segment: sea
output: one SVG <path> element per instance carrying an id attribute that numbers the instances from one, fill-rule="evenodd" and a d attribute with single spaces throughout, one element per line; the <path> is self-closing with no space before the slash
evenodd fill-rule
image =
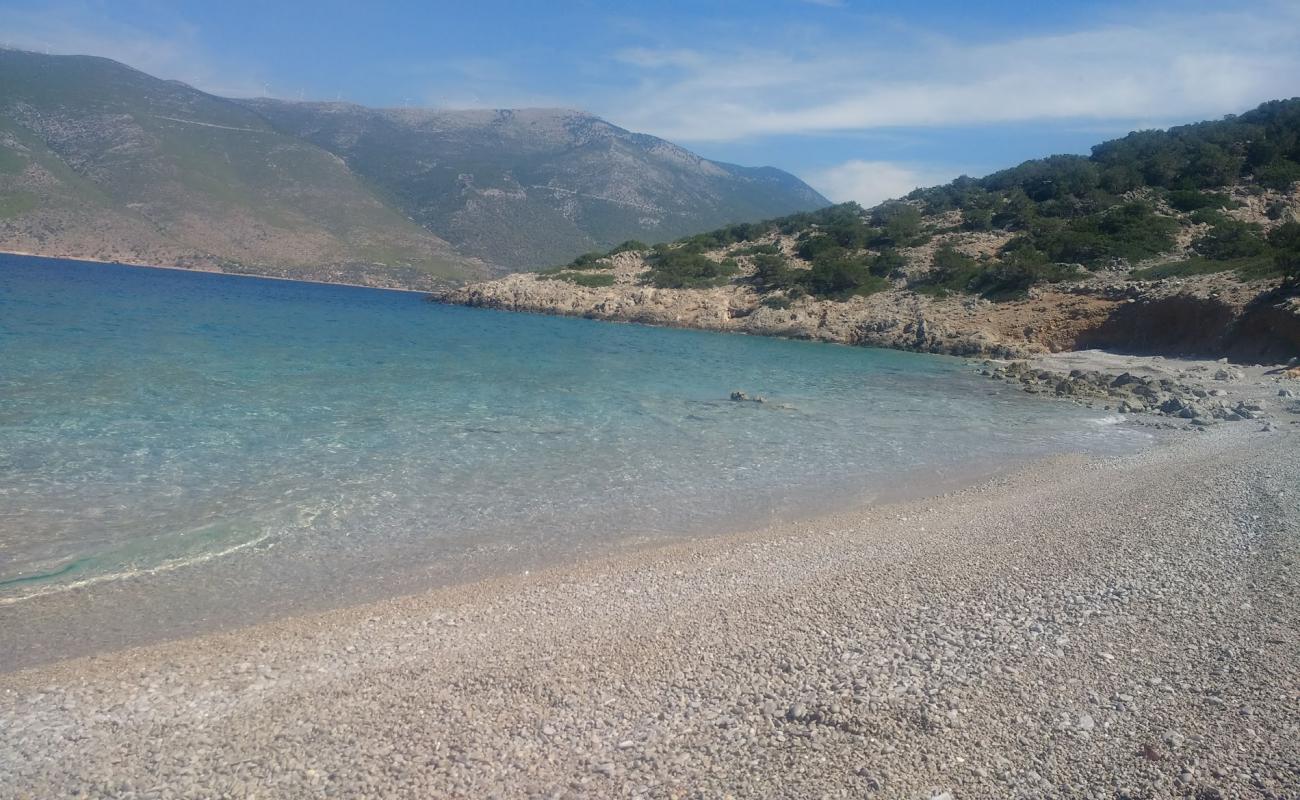
<path id="1" fill-rule="evenodd" d="M 0 629 L 2 669 L 577 561 L 622 550 L 685 541 L 890 499 L 938 493 L 1056 453 L 1130 453 L 1153 434 L 1108 412 L 1030 396 L 981 376 L 971 360 L 866 348 L 444 306 L 415 293 L 33 257 L 0 256 Z M 732 401 L 735 390 L 766 402 Z"/>

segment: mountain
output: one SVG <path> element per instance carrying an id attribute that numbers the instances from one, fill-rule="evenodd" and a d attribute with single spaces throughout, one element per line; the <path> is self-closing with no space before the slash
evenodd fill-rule
<path id="1" fill-rule="evenodd" d="M 381 201 L 372 188 L 335 155 L 300 139 L 278 132 L 255 111 L 176 82 L 160 80 L 105 58 L 50 56 L 3 49 L 0 53 L 0 246 L 6 250 L 325 279 L 424 286 L 487 274 L 487 270 Z"/>
<path id="2" fill-rule="evenodd" d="M 417 288 L 428 288 L 568 260 L 581 252 L 638 236 L 660 242 L 711 225 L 826 205 L 824 198 L 787 173 L 712 163 L 664 141 L 627 132 L 582 113 L 525 110 L 481 112 L 378 111 L 344 105 L 230 100 L 157 78 L 108 59 L 0 50 L 0 246 L 2 250 Z"/>
<path id="3" fill-rule="evenodd" d="M 711 227 L 826 206 L 829 201 L 794 176 L 773 168 L 748 168 L 707 160 L 664 140 L 627 131 L 583 112 L 553 109 L 455 111 L 372 109 L 341 103 L 299 103 L 262 99 L 243 102 L 282 132 L 304 139 L 341 157 L 354 171 L 379 188 L 399 209 L 464 252 L 515 271 L 564 263 L 579 253 L 609 247 L 628 239 L 663 241 Z"/>
<path id="4" fill-rule="evenodd" d="M 961 354 L 1015 355 L 1087 347 L 1263 359 L 1300 356 L 1300 99 L 1270 102 L 1239 116 L 1159 131 L 1143 131 L 1096 146 L 1090 156 L 1066 155 L 1033 160 L 979 179 L 966 177 L 867 209 L 848 203 L 762 222 L 732 225 L 653 247 L 631 245 L 581 257 L 562 267 L 466 286 L 437 295 L 443 301 L 478 306 L 715 329 Z"/>

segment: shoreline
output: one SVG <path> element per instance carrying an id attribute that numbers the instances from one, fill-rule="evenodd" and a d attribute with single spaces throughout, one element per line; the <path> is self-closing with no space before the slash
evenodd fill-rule
<path id="1" fill-rule="evenodd" d="M 1053 454 L 1011 457 L 992 463 L 971 461 L 941 472 L 919 471 L 889 483 L 802 502 L 771 514 L 720 520 L 703 528 L 648 532 L 627 529 L 573 549 L 547 555 L 497 547 L 451 554 L 441 563 L 451 566 L 435 575 L 432 564 L 407 572 L 370 576 L 363 582 L 373 591 L 358 590 L 356 586 L 336 587 L 347 599 L 339 602 L 276 598 L 264 605 L 224 607 L 214 593 L 188 583 L 187 574 L 202 582 L 225 586 L 255 562 L 234 560 L 242 556 L 260 561 L 278 556 L 278 543 L 264 537 L 178 563 L 166 563 L 117 575 L 97 575 L 69 583 L 46 584 L 28 594 L 0 598 L 0 626 L 13 625 L 14 655 L 0 654 L 0 677 L 61 663 L 257 628 L 289 619 L 315 617 L 403 598 L 497 583 L 507 584 L 532 575 L 562 572 L 721 542 L 746 540 L 775 529 L 817 525 L 819 521 L 878 508 L 938 499 L 983 485 L 1055 460 L 1081 456 L 1078 452 L 1065 451 Z M 1180 435 L 1171 426 L 1132 420 L 1134 451 L 1160 446 L 1164 440 Z M 152 626 L 121 625 L 118 620 L 139 614 L 152 617 Z M 171 611 L 174 607 L 183 615 L 201 614 L 200 622 L 181 622 Z M 77 620 L 67 631 L 49 632 L 60 619 Z M 162 578 L 172 581 L 161 585 L 152 581 Z M 276 562 L 291 568 L 292 560 Z"/>
<path id="2" fill-rule="evenodd" d="M 235 272 L 212 268 L 196 267 L 186 267 L 128 262 L 88 257 L 68 257 L 47 255 L 23 251 L 0 250 L 0 256 L 10 256 L 111 265 L 133 268 L 203 274 L 220 275 L 320 285 L 345 286 L 355 288 L 382 290 L 428 295 L 432 290 L 370 285 L 358 283 L 287 277 L 247 272 Z"/>
<path id="3" fill-rule="evenodd" d="M 1284 743 L 1300 722 L 1296 695 L 1277 692 L 1300 672 L 1300 597 L 1291 565 L 1300 553 L 1295 434 L 1224 426 L 1114 458 L 1057 457 L 960 491 L 538 572 L 0 675 L 0 724 L 15 734 L 0 744 L 0 774 L 17 792 L 115 794 L 124 781 L 167 797 L 197 785 L 232 794 L 338 792 L 600 796 L 641 788 L 644 796 L 799 796 L 839 790 L 893 797 L 928 791 L 971 797 L 1131 786 L 1161 795 L 1219 787 L 1233 797 L 1257 779 L 1274 792 L 1300 788 L 1300 766 Z M 1216 642 L 1235 653 L 1228 663 L 1211 653 L 1188 660 L 1186 648 Z M 1161 758 L 1134 757 L 1147 745 Z"/>

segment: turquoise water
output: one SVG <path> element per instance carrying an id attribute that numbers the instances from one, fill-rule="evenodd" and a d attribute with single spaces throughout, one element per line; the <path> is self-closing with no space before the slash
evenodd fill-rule
<path id="1" fill-rule="evenodd" d="M 415 294 L 41 259 L 0 257 L 0 603 L 12 605 L 76 588 L 83 594 L 124 580 L 138 593 L 171 582 L 193 597 L 211 576 L 252 606 L 272 596 L 289 605 L 375 594 L 384 580 L 401 587 L 464 575 L 468 564 L 517 568 L 629 541 L 651 541 L 737 527 L 903 489 L 923 491 L 955 478 L 1047 453 L 1126 450 L 1144 435 L 1097 412 L 1033 399 L 979 377 L 962 360 L 894 352 L 438 306 Z M 730 402 L 734 388 L 768 397 L 766 405 Z"/>

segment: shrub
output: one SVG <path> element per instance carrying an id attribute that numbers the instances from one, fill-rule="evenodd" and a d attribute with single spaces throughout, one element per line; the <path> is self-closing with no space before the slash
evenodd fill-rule
<path id="1" fill-rule="evenodd" d="M 590 274 L 576 273 L 569 276 L 565 276 L 565 279 L 578 285 L 590 288 L 599 288 L 612 286 L 615 282 L 615 276 L 608 274 Z"/>
<path id="2" fill-rule="evenodd" d="M 542 280 L 560 280 L 589 288 L 602 288 L 614 285 L 616 276 L 610 274 L 564 271 L 555 272 L 547 271 L 540 276 Z"/>
<path id="3" fill-rule="evenodd" d="M 1133 271 L 1131 277 L 1138 280 L 1158 280 L 1175 277 L 1180 277 L 1223 272 L 1232 269 L 1231 265 L 1202 258 L 1194 258 L 1186 260 L 1171 262 Z"/>
<path id="4" fill-rule="evenodd" d="M 1015 187 L 1009 191 L 992 216 L 992 225 L 997 228 L 1004 228 L 1012 230 L 1027 230 L 1032 228 L 1039 213 L 1039 206 L 1019 187 Z"/>
<path id="5" fill-rule="evenodd" d="M 762 254 L 754 258 L 755 272 L 753 281 L 761 291 L 770 291 L 788 288 L 795 284 L 794 275 L 785 258 L 778 255 Z"/>
<path id="6" fill-rule="evenodd" d="M 1217 225 L 1230 218 L 1218 209 L 1208 208 L 1203 208 L 1192 212 L 1188 218 L 1191 222 L 1202 224 Z"/>
<path id="7" fill-rule="evenodd" d="M 1023 296 L 1034 284 L 1065 280 L 1072 276 L 1072 271 L 1059 265 L 1043 262 L 1041 253 L 1025 249 L 1013 253 L 1009 256 L 982 269 L 968 287 L 968 291 L 979 294 L 987 299 L 998 300 L 1011 299 Z"/>
<path id="8" fill-rule="evenodd" d="M 920 211 L 911 205 L 899 201 L 885 202 L 872 210 L 871 223 L 878 228 L 866 243 L 875 246 L 905 247 L 912 245 L 919 235 L 922 219 Z"/>
<path id="9" fill-rule="evenodd" d="M 981 267 L 974 259 L 957 251 L 950 246 L 945 245 L 936 250 L 931 271 L 917 282 L 914 288 L 925 293 L 943 295 L 966 291 L 980 272 Z"/>
<path id="10" fill-rule="evenodd" d="M 1268 249 L 1268 244 L 1264 239 L 1258 225 L 1245 223 L 1229 218 L 1223 218 L 1193 244 L 1193 248 L 1199 255 L 1212 260 L 1223 261 L 1242 258 L 1250 258 L 1265 254 Z"/>
<path id="11" fill-rule="evenodd" d="M 993 229 L 993 212 L 991 208 L 983 207 L 976 207 L 962 210 L 963 219 L 962 226 L 967 231 L 987 231 Z"/>
<path id="12" fill-rule="evenodd" d="M 1278 159 L 1257 169 L 1255 173 L 1257 183 L 1261 186 L 1281 191 L 1288 191 L 1295 182 L 1300 180 L 1300 165 L 1293 161 Z"/>
<path id="13" fill-rule="evenodd" d="M 888 288 L 888 282 L 882 278 L 872 274 L 864 260 L 841 256 L 837 257 L 820 259 L 814 263 L 811 269 L 799 277 L 799 282 L 807 292 L 815 297 L 838 300 L 844 300 L 855 295 L 866 295 Z"/>
<path id="14" fill-rule="evenodd" d="M 1173 209 L 1183 212 L 1191 212 L 1206 208 L 1215 209 L 1230 207 L 1232 202 L 1228 196 L 1220 193 L 1213 193 L 1182 189 L 1170 191 L 1166 200 Z"/>
<path id="15" fill-rule="evenodd" d="M 823 299 L 844 300 L 852 296 L 868 294 L 888 288 L 888 281 L 872 273 L 871 268 L 876 259 L 850 256 L 841 249 L 837 249 L 831 254 L 818 257 L 810 269 L 793 269 L 781 256 L 761 255 L 755 258 L 754 284 L 762 292 L 783 291 L 792 298 L 807 294 Z"/>
<path id="16" fill-rule="evenodd" d="M 649 258 L 650 268 L 644 281 L 658 288 L 708 288 L 726 283 L 729 277 L 737 272 L 736 261 L 729 259 L 719 262 L 712 260 L 700 253 L 684 249 L 656 248 Z"/>
<path id="17" fill-rule="evenodd" d="M 777 255 L 781 252 L 779 248 L 776 244 L 768 243 L 770 244 L 753 245 L 746 247 L 734 249 L 730 254 L 740 256 Z"/>
<path id="18" fill-rule="evenodd" d="M 871 274 L 880 277 L 887 277 L 900 272 L 907 266 L 907 260 L 895 250 L 887 248 L 868 261 L 868 268 Z"/>
<path id="19" fill-rule="evenodd" d="M 627 240 L 617 246 L 609 251 L 608 255 L 613 255 L 625 252 L 638 252 L 650 250 L 650 246 L 638 240 Z"/>
<path id="20" fill-rule="evenodd" d="M 1290 221 L 1274 229 L 1268 236 L 1268 242 L 1274 252 L 1274 262 L 1279 272 L 1291 278 L 1300 278 L 1300 222 Z"/>
<path id="21" fill-rule="evenodd" d="M 846 249 L 830 236 L 820 233 L 807 233 L 801 236 L 796 247 L 796 253 L 802 258 L 809 261 L 813 261 L 821 257 L 838 256 Z"/>
<path id="22" fill-rule="evenodd" d="M 610 269 L 614 266 L 608 261 L 600 261 L 606 257 L 606 255 L 598 252 L 588 252 L 577 257 L 568 265 L 568 269 L 583 270 L 606 269 Z"/>
<path id="23" fill-rule="evenodd" d="M 770 308 L 783 310 L 791 308 L 793 302 L 787 297 L 774 295 L 762 298 L 760 304 L 766 307 Z"/>
<path id="24" fill-rule="evenodd" d="M 1115 259 L 1137 261 L 1166 251 L 1172 247 L 1179 223 L 1171 218 L 1157 215 L 1147 203 L 1129 202 L 1100 213 L 1076 219 L 1057 232 L 1032 234 L 1012 241 L 1003 251 L 1029 246 L 1042 251 L 1048 261 L 1086 264 L 1095 268 Z"/>
<path id="25" fill-rule="evenodd" d="M 1003 300 L 1023 296 L 1030 287 L 1038 283 L 1065 280 L 1072 276 L 1070 268 L 1048 263 L 1044 253 L 1024 244 L 1018 247 L 1005 251 L 999 261 L 982 263 L 947 246 L 939 248 L 935 253 L 933 269 L 913 286 L 918 292 L 943 296 L 954 293 L 966 292 L 994 300 Z"/>

